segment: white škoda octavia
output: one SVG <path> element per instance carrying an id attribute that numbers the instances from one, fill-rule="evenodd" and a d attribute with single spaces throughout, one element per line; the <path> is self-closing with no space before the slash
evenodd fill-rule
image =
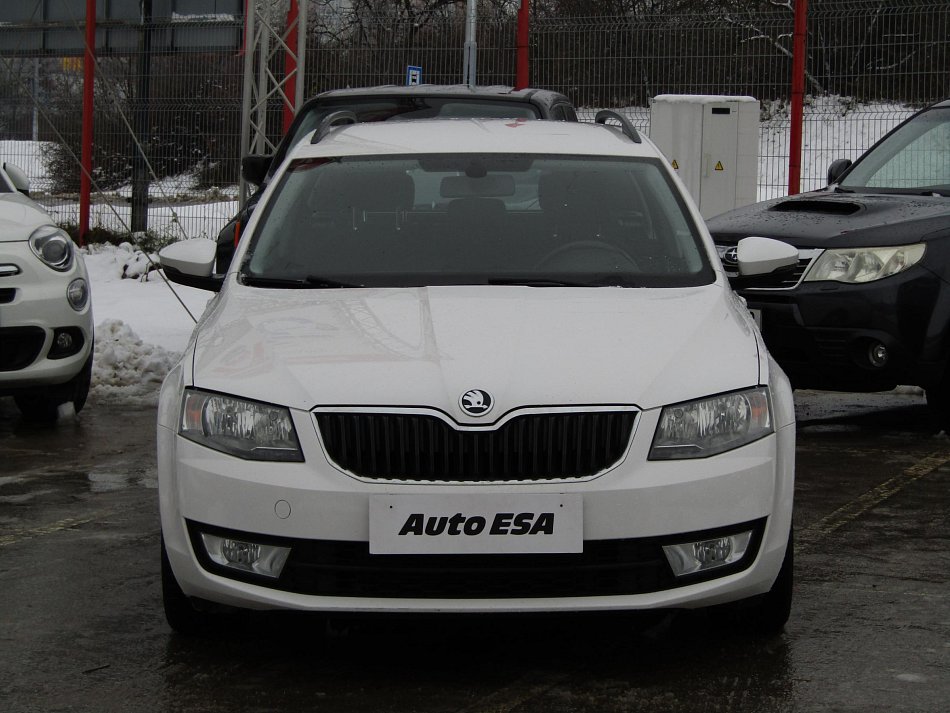
<path id="1" fill-rule="evenodd" d="M 750 313 L 730 289 L 701 217 L 657 149 L 628 125 L 608 126 L 596 124 L 472 119 L 358 124 L 318 130 L 291 153 L 262 198 L 226 276 L 212 275 L 214 241 L 176 243 L 161 253 L 167 275 L 179 282 L 219 290 L 160 394 L 158 441 L 164 606 L 171 627 L 185 632 L 200 627 L 216 604 L 329 612 L 518 612 L 691 608 L 747 600 L 750 620 L 771 631 L 785 624 L 791 603 L 794 416 L 789 382 L 768 355 Z M 794 249 L 761 238 L 739 246 L 743 274 L 761 273 L 795 263 Z"/>

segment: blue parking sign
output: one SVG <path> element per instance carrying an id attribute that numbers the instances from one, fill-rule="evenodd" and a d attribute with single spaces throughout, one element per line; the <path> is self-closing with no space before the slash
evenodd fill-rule
<path id="1" fill-rule="evenodd" d="M 406 75 L 406 86 L 418 85 L 422 83 L 422 66 L 411 66 L 407 66 Z"/>

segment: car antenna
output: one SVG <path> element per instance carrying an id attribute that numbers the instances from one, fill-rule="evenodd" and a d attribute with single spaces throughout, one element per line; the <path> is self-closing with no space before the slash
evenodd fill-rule
<path id="1" fill-rule="evenodd" d="M 311 144 L 319 143 L 329 132 L 333 127 L 358 123 L 358 118 L 354 112 L 350 110 L 337 110 L 329 114 L 321 121 L 320 125 L 311 140 Z"/>
<path id="2" fill-rule="evenodd" d="M 635 143 L 642 143 L 639 133 L 627 117 L 613 110 L 600 110 L 595 117 L 595 123 L 606 125 L 608 119 L 613 119 L 620 123 L 623 133 L 631 139 Z"/>

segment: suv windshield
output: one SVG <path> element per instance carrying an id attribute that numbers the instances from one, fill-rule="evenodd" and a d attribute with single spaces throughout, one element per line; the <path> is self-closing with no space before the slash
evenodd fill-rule
<path id="1" fill-rule="evenodd" d="M 899 128 L 857 162 L 839 184 L 843 189 L 866 189 L 901 192 L 936 192 L 946 194 L 950 191 L 950 108 L 937 108 L 920 114 Z"/>
<path id="2" fill-rule="evenodd" d="M 459 284 L 522 284 L 536 286 L 691 286 L 711 283 L 715 279 L 696 227 L 657 160 L 586 157 L 470 154 L 297 160 L 290 164 L 262 215 L 241 271 L 246 284 L 271 287 L 412 286 Z"/>

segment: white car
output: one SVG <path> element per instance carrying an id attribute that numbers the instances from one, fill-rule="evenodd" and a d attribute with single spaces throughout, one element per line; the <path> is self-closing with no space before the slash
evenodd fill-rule
<path id="1" fill-rule="evenodd" d="M 61 404 L 72 402 L 76 413 L 83 409 L 90 386 L 93 348 L 93 323 L 89 281 L 82 257 L 68 234 L 55 225 L 50 215 L 39 205 L 27 197 L 29 182 L 22 170 L 5 162 L 0 170 L 0 396 L 12 396 L 25 418 L 44 421 L 55 419 Z"/>
<path id="2" fill-rule="evenodd" d="M 744 620 L 774 631 L 785 625 L 791 602 L 794 415 L 790 384 L 767 352 L 750 313 L 731 290 L 699 213 L 657 149 L 630 126 L 469 119 L 353 125 L 318 131 L 293 150 L 262 198 L 226 276 L 213 276 L 214 241 L 198 240 L 169 245 L 160 255 L 168 277 L 218 291 L 161 391 L 157 431 L 164 605 L 169 625 L 183 633 L 201 628 L 218 605 L 324 612 L 525 612 L 694 608 L 745 600 L 751 610 Z M 758 239 L 743 242 L 739 258 L 744 275 L 794 264 L 795 251 L 780 243 Z"/>

